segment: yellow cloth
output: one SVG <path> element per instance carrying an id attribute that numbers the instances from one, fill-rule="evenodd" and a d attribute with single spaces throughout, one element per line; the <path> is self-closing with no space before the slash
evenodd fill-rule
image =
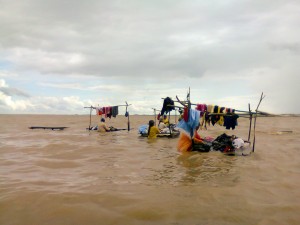
<path id="1" fill-rule="evenodd" d="M 209 113 L 213 112 L 214 106 L 212 105 L 207 105 L 207 112 Z"/>
<path id="2" fill-rule="evenodd" d="M 220 115 L 220 118 L 218 122 L 217 123 L 221 126 L 225 125 L 224 124 L 224 116 L 222 115 Z M 219 109 L 218 113 L 225 113 L 223 112 L 225 111 L 226 113 L 226 108 L 223 108 L 225 109 L 221 112 L 220 112 L 221 108 L 220 106 L 219 108 L 218 111 Z"/>
<path id="3" fill-rule="evenodd" d="M 168 126 L 169 125 L 169 121 L 167 117 L 166 119 L 163 119 L 164 124 Z"/>
<path id="4" fill-rule="evenodd" d="M 107 125 L 103 122 L 99 122 L 98 125 L 98 132 L 106 132 L 110 130 L 109 126 L 108 128 Z"/>
<path id="5" fill-rule="evenodd" d="M 156 126 L 152 126 L 150 129 L 150 131 L 148 137 L 149 138 L 155 138 L 158 136 L 156 135 L 160 133 L 158 128 Z"/>

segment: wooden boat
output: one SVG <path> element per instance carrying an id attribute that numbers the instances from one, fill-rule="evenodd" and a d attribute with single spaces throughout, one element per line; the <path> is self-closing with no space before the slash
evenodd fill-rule
<path id="1" fill-rule="evenodd" d="M 157 137 L 161 138 L 162 137 L 175 138 L 179 136 L 180 134 L 180 132 L 178 131 L 174 131 L 170 133 L 163 133 L 157 134 Z M 146 133 L 141 133 L 141 137 L 148 137 L 148 134 Z"/>
<path id="2" fill-rule="evenodd" d="M 164 128 L 167 130 L 163 130 L 161 133 L 157 134 L 157 137 L 163 137 L 174 138 L 179 136 L 180 135 L 180 131 L 178 129 L 177 130 L 175 125 L 170 126 L 171 130 L 168 128 Z M 139 127 L 139 133 L 141 136 L 142 137 L 148 137 L 148 125 L 143 125 Z"/>
<path id="3" fill-rule="evenodd" d="M 53 127 L 39 126 L 32 126 L 28 128 L 31 129 L 43 129 L 58 130 L 64 130 L 65 128 L 69 128 L 67 127 Z"/>

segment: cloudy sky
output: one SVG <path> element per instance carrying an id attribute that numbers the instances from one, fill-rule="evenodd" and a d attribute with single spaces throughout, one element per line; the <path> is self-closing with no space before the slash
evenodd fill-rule
<path id="1" fill-rule="evenodd" d="M 129 109 L 130 113 L 151 114 L 153 108 L 162 109 L 162 97 L 177 97 L 184 99 L 190 87 L 192 103 L 205 103 L 247 110 L 249 102 L 254 109 L 262 92 L 266 95 L 260 109 L 272 113 L 300 113 L 300 81 L 300 0 L 175 0 L 112 0 L 108 1 L 98 0 L 73 1 L 55 0 L 0 0 L 0 113 L 84 114 L 89 112 L 83 106 L 103 106 L 123 104 L 127 101 L 131 105 Z"/>

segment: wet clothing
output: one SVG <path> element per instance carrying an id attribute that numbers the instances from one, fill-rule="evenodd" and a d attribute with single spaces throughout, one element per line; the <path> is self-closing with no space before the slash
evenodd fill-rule
<path id="1" fill-rule="evenodd" d="M 110 128 L 108 127 L 107 126 L 104 122 L 99 122 L 98 127 L 98 132 L 106 132 L 110 131 Z"/>
<path id="2" fill-rule="evenodd" d="M 161 130 L 168 127 L 164 122 L 160 122 L 158 126 L 159 129 Z"/>
<path id="3" fill-rule="evenodd" d="M 212 146 L 214 150 L 217 150 L 223 152 L 228 152 L 234 150 L 234 147 L 232 143 L 233 139 L 232 136 L 226 135 L 228 134 L 223 133 L 223 134 L 219 136 L 212 142 Z"/>
<path id="4" fill-rule="evenodd" d="M 155 138 L 158 136 L 156 135 L 160 133 L 159 129 L 156 127 L 156 126 L 152 126 L 150 129 L 148 136 L 148 138 Z"/>
<path id="5" fill-rule="evenodd" d="M 163 119 L 163 123 L 167 126 L 169 126 L 169 122 L 168 118 L 164 118 L 166 119 Z"/>

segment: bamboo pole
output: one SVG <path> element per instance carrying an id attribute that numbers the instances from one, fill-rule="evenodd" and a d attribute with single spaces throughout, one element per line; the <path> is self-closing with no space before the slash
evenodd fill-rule
<path id="1" fill-rule="evenodd" d="M 255 148 L 255 139 L 256 141 L 255 136 L 256 126 L 257 114 L 256 115 L 255 113 L 254 122 L 254 136 L 253 143 L 252 152 L 254 152 Z M 256 111 L 256 114 L 258 111 L 258 109 L 262 101 L 265 96 L 263 96 L 263 92 L 262 92 L 259 102 L 255 111 Z"/>
<path id="2" fill-rule="evenodd" d="M 91 115 L 92 111 L 92 107 L 91 105 L 90 112 L 90 119 L 89 128 L 89 132 L 91 129 Z"/>
<path id="3" fill-rule="evenodd" d="M 128 122 L 127 120 L 128 126 L 128 131 L 130 131 L 130 117 L 129 119 L 130 115 L 127 110 L 130 105 L 126 102 L 128 101 L 125 101 L 126 105 L 126 110 L 128 117 Z"/>
<path id="4" fill-rule="evenodd" d="M 252 126 L 252 115 L 250 105 L 250 103 L 248 103 L 249 112 L 250 116 L 249 120 L 250 120 L 249 130 L 248 137 L 248 143 L 250 140 Z"/>

